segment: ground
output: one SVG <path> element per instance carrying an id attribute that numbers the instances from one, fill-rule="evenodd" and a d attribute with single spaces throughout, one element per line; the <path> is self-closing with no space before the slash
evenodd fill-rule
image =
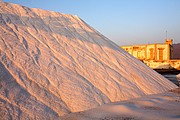
<path id="1" fill-rule="evenodd" d="M 63 117 L 62 119 L 65 120 L 145 120 L 143 119 L 150 120 L 157 120 L 161 119 L 166 120 L 179 120 L 180 118 L 180 88 L 179 88 L 160 94 L 152 95 L 148 95 L 143 97 L 129 100 L 120 102 L 116 102 L 108 104 L 103 105 L 97 108 L 86 111 L 79 112 L 75 113 L 72 113 Z"/>

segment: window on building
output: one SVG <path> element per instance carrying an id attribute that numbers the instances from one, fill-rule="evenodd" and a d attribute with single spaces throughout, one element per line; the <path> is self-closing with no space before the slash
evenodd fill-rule
<path id="1" fill-rule="evenodd" d="M 163 60 L 163 52 L 164 48 L 158 48 L 159 52 L 159 60 Z"/>
<path id="2" fill-rule="evenodd" d="M 154 53 L 154 49 L 152 48 L 148 49 L 150 50 L 150 59 L 152 60 L 154 56 L 153 53 L 154 55 L 153 51 Z"/>

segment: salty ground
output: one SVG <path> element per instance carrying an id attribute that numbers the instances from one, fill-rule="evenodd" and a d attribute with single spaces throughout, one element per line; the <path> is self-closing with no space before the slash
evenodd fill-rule
<path id="1" fill-rule="evenodd" d="M 180 86 L 180 72 L 179 74 L 177 73 L 166 73 L 164 74 L 160 74 L 162 75 L 169 80 L 178 86 Z"/>
<path id="2" fill-rule="evenodd" d="M 153 95 L 149 95 L 139 98 L 137 98 L 120 102 L 116 102 L 103 105 L 97 108 L 85 111 L 80 112 L 72 113 L 63 117 L 62 119 L 65 120 L 180 120 L 180 88 L 179 88 L 160 94 Z"/>

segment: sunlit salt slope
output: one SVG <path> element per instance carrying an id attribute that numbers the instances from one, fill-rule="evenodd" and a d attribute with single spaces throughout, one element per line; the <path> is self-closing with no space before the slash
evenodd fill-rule
<path id="1" fill-rule="evenodd" d="M 0 5 L 0 83 L 0 117 L 7 118 L 22 118 L 27 117 L 35 119 L 53 119 L 68 113 L 73 112 L 81 111 L 96 107 L 105 103 L 124 100 L 126 99 L 143 96 L 143 95 L 160 93 L 177 87 L 166 79 L 152 70 L 136 59 L 124 51 L 115 44 L 88 25 L 78 17 L 74 15 L 70 15 L 37 9 L 32 9 L 22 6 L 1 2 Z"/>

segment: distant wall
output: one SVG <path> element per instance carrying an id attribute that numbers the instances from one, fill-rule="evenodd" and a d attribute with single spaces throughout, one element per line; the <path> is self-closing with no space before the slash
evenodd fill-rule
<path id="1" fill-rule="evenodd" d="M 125 46 L 121 46 L 121 48 L 122 48 L 135 57 L 142 61 L 148 66 L 151 68 L 156 69 L 164 69 L 168 70 L 173 69 L 180 70 L 180 60 L 177 59 L 180 59 L 180 43 L 178 44 L 173 44 L 172 46 L 172 39 L 169 39 L 168 41 L 167 39 L 165 43 L 148 44 L 142 45 Z"/>
<path id="2" fill-rule="evenodd" d="M 172 59 L 180 59 L 180 43 L 176 44 L 173 44 L 173 50 L 172 55 Z"/>
<path id="3" fill-rule="evenodd" d="M 172 49 L 170 44 L 166 43 L 161 43 L 163 44 L 153 44 L 139 45 L 127 46 L 123 46 L 121 47 L 132 55 L 140 60 L 147 60 L 145 61 L 149 60 L 162 61 L 170 60 L 171 58 L 171 51 L 172 53 L 171 49 Z"/>

